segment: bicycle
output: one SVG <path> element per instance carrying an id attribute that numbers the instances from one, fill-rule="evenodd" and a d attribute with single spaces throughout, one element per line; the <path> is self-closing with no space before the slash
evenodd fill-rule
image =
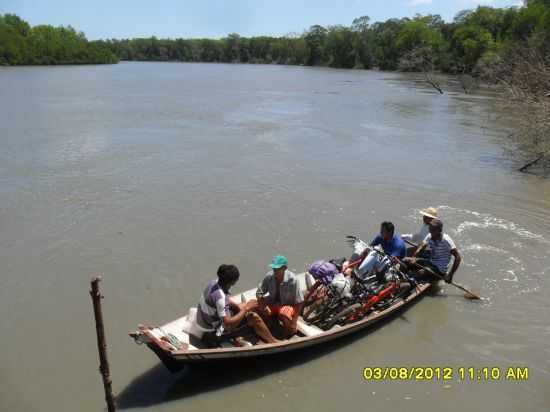
<path id="1" fill-rule="evenodd" d="M 416 287 L 417 282 L 405 273 L 401 271 L 397 265 L 400 259 L 395 258 L 392 265 L 388 270 L 386 277 L 386 283 L 367 293 L 358 296 L 358 300 L 340 311 L 333 316 L 323 325 L 323 329 L 327 330 L 338 324 L 343 325 L 357 321 L 363 318 L 369 314 L 374 310 L 383 310 L 390 306 L 397 300 L 404 297 L 410 291 L 412 287 Z M 408 282 L 408 287 L 402 287 L 404 281 Z"/>

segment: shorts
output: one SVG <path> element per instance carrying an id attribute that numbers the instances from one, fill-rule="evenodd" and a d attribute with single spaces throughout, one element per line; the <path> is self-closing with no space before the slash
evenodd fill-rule
<path id="1" fill-rule="evenodd" d="M 418 265 L 430 269 L 438 275 L 444 278 L 446 274 L 441 272 L 438 267 L 429 260 L 428 259 L 418 258 L 416 261 Z M 434 281 L 441 280 L 441 278 L 433 275 L 428 272 L 424 275 L 424 279 L 430 281 Z"/>
<path id="2" fill-rule="evenodd" d="M 282 316 L 283 317 L 289 319 L 287 320 L 292 320 L 296 314 L 295 310 L 293 306 L 286 305 L 280 306 L 282 305 L 267 305 L 267 307 L 271 313 L 271 316 L 277 316 L 280 320 Z"/>

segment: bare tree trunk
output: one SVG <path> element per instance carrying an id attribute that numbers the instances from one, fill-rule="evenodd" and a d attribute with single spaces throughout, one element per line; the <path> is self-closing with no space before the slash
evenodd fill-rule
<path id="1" fill-rule="evenodd" d="M 99 371 L 102 376 L 108 412 L 115 412 L 116 410 L 114 398 L 112 390 L 112 382 L 110 378 L 110 371 L 108 362 L 102 312 L 101 305 L 101 299 L 104 297 L 100 294 L 99 287 L 99 283 L 102 277 L 98 276 L 92 279 L 90 294 L 92 298 L 95 318 L 98 350 L 99 354 L 100 366 Z"/>
<path id="2" fill-rule="evenodd" d="M 550 168 L 550 98 L 550 55 L 547 46 L 533 46 L 526 43 L 517 45 L 499 60 L 495 64 L 489 71 L 489 78 L 504 87 L 508 91 L 509 99 L 503 104 L 514 111 L 515 120 L 514 144 L 519 151 L 533 159 L 517 169 L 522 173 L 535 165 L 541 165 L 544 170 Z"/>
<path id="3" fill-rule="evenodd" d="M 457 75 L 458 80 L 465 94 L 470 94 L 471 91 L 477 86 L 477 82 L 475 78 L 474 78 L 470 75 L 466 73 L 466 69 L 464 66 L 461 73 Z"/>
<path id="4" fill-rule="evenodd" d="M 465 69 L 465 67 L 462 68 L 462 72 L 459 76 L 458 74 L 458 79 L 465 94 L 469 94 L 469 93 L 464 81 Z"/>
<path id="5" fill-rule="evenodd" d="M 438 82 L 433 78 L 431 74 L 433 73 L 434 67 L 433 61 L 431 57 L 432 56 L 425 56 L 423 60 L 423 69 L 426 81 L 441 94 L 445 94 L 444 93 L 442 89 Z"/>
<path id="6" fill-rule="evenodd" d="M 421 71 L 424 75 L 425 81 L 429 84 L 441 94 L 445 94 L 444 93 L 439 83 L 433 78 L 431 74 L 434 70 L 433 55 L 433 49 L 426 47 L 418 47 L 408 52 L 400 59 L 399 64 L 401 70 L 406 71 L 412 71 L 417 72 Z"/>
<path id="7" fill-rule="evenodd" d="M 445 94 L 444 93 L 438 82 L 435 81 L 426 70 L 425 73 L 424 71 L 426 81 L 441 94 Z"/>
<path id="8" fill-rule="evenodd" d="M 534 165 L 544 158 L 545 157 L 545 153 L 542 153 L 535 159 L 527 163 L 520 168 L 519 167 L 518 171 L 523 172 L 527 170 L 530 167 Z"/>

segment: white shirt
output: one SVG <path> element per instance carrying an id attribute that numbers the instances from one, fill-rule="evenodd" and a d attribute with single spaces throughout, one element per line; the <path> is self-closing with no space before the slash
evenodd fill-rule
<path id="1" fill-rule="evenodd" d="M 411 241 L 413 243 L 418 244 L 424 240 L 429 233 L 429 226 L 425 224 L 423 224 L 421 228 L 419 233 L 413 234 L 405 234 L 401 235 L 402 239 L 405 240 Z"/>
<path id="2" fill-rule="evenodd" d="M 439 241 L 435 241 L 431 239 L 431 234 L 429 234 L 425 237 L 424 242 L 428 244 L 431 250 L 430 261 L 443 273 L 447 273 L 449 264 L 451 259 L 451 250 L 456 249 L 456 245 L 450 237 L 450 236 L 445 233 L 443 233 L 442 237 Z"/>

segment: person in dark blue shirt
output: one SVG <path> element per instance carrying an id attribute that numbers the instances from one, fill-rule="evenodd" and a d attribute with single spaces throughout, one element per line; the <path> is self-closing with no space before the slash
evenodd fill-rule
<path id="1" fill-rule="evenodd" d="M 395 228 L 392 222 L 382 222 L 381 227 L 380 234 L 376 236 L 369 246 L 373 247 L 377 245 L 381 245 L 383 249 L 386 254 L 400 258 L 404 258 L 406 255 L 406 246 L 400 235 L 395 235 Z"/>

